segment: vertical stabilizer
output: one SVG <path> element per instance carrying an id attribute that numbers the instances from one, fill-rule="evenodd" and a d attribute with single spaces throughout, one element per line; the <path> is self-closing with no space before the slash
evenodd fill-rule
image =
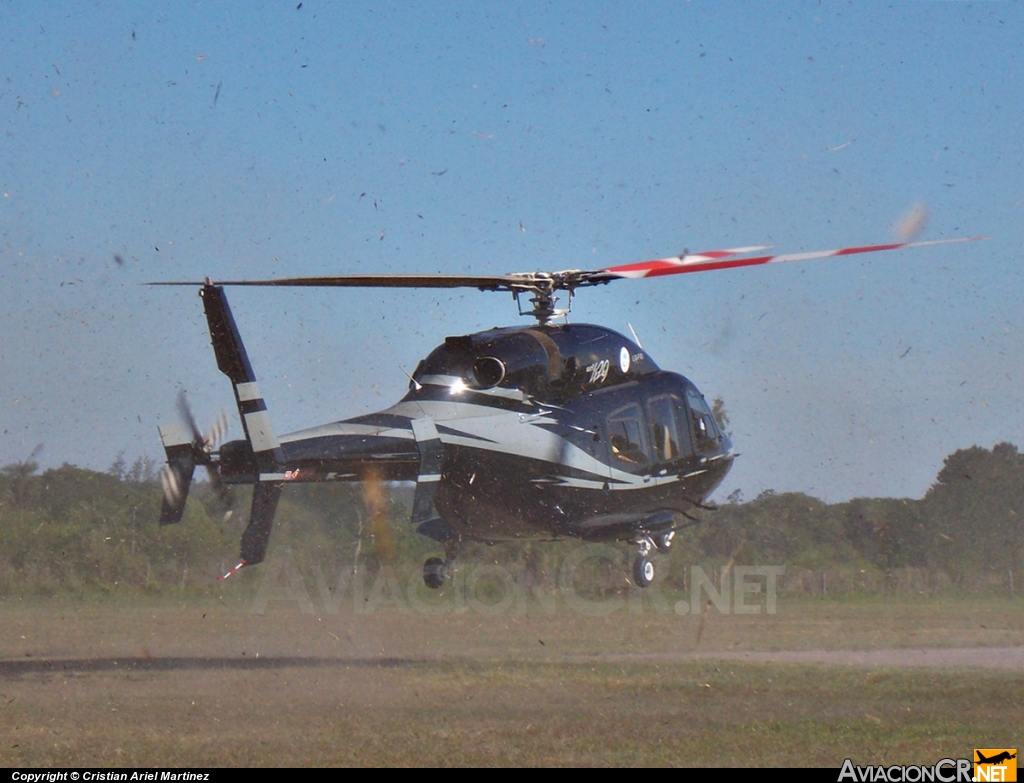
<path id="1" fill-rule="evenodd" d="M 239 414 L 246 437 L 252 447 L 260 473 L 272 473 L 283 460 L 278 439 L 271 425 L 264 401 L 228 303 L 223 287 L 205 284 L 201 292 L 218 367 L 232 382 Z"/>
<path id="2" fill-rule="evenodd" d="M 241 561 L 226 577 L 242 566 L 258 564 L 264 560 L 282 487 L 280 480 L 283 460 L 280 444 L 271 425 L 264 400 L 222 287 L 206 283 L 201 291 L 218 368 L 231 380 L 243 429 L 254 454 L 258 475 L 254 488 L 249 522 L 241 541 Z"/>

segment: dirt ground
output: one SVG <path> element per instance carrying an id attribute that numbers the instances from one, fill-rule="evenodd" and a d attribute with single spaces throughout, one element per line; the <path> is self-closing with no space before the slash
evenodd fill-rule
<path id="1" fill-rule="evenodd" d="M 822 664 L 879 667 L 946 667 L 985 668 L 1024 671 L 1024 647 L 969 647 L 963 648 L 929 649 L 822 650 L 761 652 L 711 652 L 703 656 L 695 653 L 695 657 L 725 660 L 801 664 Z"/>
<path id="2" fill-rule="evenodd" d="M 620 597 L 584 604 L 520 602 L 507 605 L 451 605 L 427 606 L 382 604 L 362 611 L 347 601 L 335 607 L 271 600 L 263 607 L 250 596 L 227 596 L 186 601 L 147 597 L 81 601 L 70 599 L 0 599 L 4 630 L 0 640 L 0 660 L 27 658 L 78 659 L 113 657 L 226 657 L 263 656 L 431 659 L 517 658 L 551 660 L 565 656 L 635 654 L 691 657 L 747 652 L 774 653 L 803 651 L 900 650 L 904 661 L 886 660 L 885 665 L 912 665 L 916 650 L 1024 647 L 1024 601 L 993 598 L 939 599 L 781 600 L 776 612 L 745 615 L 719 613 L 713 606 L 700 616 L 675 614 L 670 600 L 654 605 Z"/>
<path id="3" fill-rule="evenodd" d="M 939 757 L 969 754 L 972 747 L 1016 746 L 1024 709 L 1017 695 L 1024 662 L 1024 604 L 1010 600 L 780 601 L 776 615 L 681 615 L 625 600 L 610 613 L 557 605 L 461 606 L 436 615 L 404 606 L 376 606 L 372 612 L 274 601 L 259 615 L 249 599 L 224 597 L 189 603 L 150 598 L 130 600 L 0 600 L 0 764 L 42 766 L 54 764 L 132 765 L 539 764 L 783 764 L 839 766 L 847 756 L 861 763 L 934 763 Z M 722 736 L 744 739 L 723 746 Z"/>

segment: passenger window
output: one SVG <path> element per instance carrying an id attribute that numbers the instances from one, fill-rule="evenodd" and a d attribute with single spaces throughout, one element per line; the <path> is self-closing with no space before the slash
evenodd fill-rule
<path id="1" fill-rule="evenodd" d="M 607 425 L 613 459 L 621 467 L 628 469 L 646 465 L 649 461 L 644 434 L 641 408 L 636 404 L 631 404 L 612 413 L 607 420 Z"/>
<path id="2" fill-rule="evenodd" d="M 662 395 L 648 400 L 648 410 L 651 426 L 651 432 L 655 458 L 658 462 L 667 462 L 679 459 L 681 455 L 677 422 L 674 411 L 682 405 L 679 400 L 669 395 Z"/>

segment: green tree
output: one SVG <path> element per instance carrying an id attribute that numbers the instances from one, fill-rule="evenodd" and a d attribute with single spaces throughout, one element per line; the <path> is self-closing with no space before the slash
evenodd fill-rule
<path id="1" fill-rule="evenodd" d="M 125 459 L 125 453 L 122 449 L 117 455 L 114 461 L 108 469 L 106 473 L 119 481 L 123 480 L 127 471 L 127 465 Z"/>
<path id="2" fill-rule="evenodd" d="M 714 398 L 712 402 L 712 413 L 721 432 L 726 433 L 730 422 L 730 418 L 725 407 L 724 401 L 720 396 Z"/>
<path id="3" fill-rule="evenodd" d="M 13 503 L 18 506 L 22 505 L 26 502 L 30 486 L 29 479 L 38 470 L 39 464 L 30 458 L 28 460 L 11 463 L 0 469 L 3 474 L 11 478 L 10 487 Z"/>
<path id="4" fill-rule="evenodd" d="M 935 483 L 926 494 L 922 508 L 931 523 L 931 557 L 959 581 L 970 571 L 987 570 L 1003 570 L 1020 566 L 1024 523 L 1024 458 L 1013 444 L 1003 442 L 988 450 L 976 446 L 956 451 L 947 457 Z"/>
<path id="5" fill-rule="evenodd" d="M 864 558 L 885 571 L 907 566 L 920 567 L 927 565 L 931 545 L 930 520 L 922 512 L 920 502 L 908 499 L 886 498 L 857 498 L 846 504 L 843 518 L 844 532 L 849 542 Z"/>

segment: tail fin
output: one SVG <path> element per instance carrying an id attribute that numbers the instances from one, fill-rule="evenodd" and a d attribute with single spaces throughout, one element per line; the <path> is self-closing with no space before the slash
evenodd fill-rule
<path id="1" fill-rule="evenodd" d="M 279 442 L 271 425 L 264 400 L 222 287 L 206 283 L 201 291 L 218 368 L 229 378 L 232 383 L 243 429 L 254 454 L 257 471 L 249 522 L 242 538 L 240 566 L 261 563 L 265 556 L 282 487 L 280 467 L 284 460 Z"/>
<path id="2" fill-rule="evenodd" d="M 283 460 L 279 443 L 269 420 L 267 409 L 229 306 L 223 287 L 206 284 L 201 291 L 218 368 L 231 380 L 241 421 L 246 437 L 253 450 L 260 473 L 272 473 Z"/>

